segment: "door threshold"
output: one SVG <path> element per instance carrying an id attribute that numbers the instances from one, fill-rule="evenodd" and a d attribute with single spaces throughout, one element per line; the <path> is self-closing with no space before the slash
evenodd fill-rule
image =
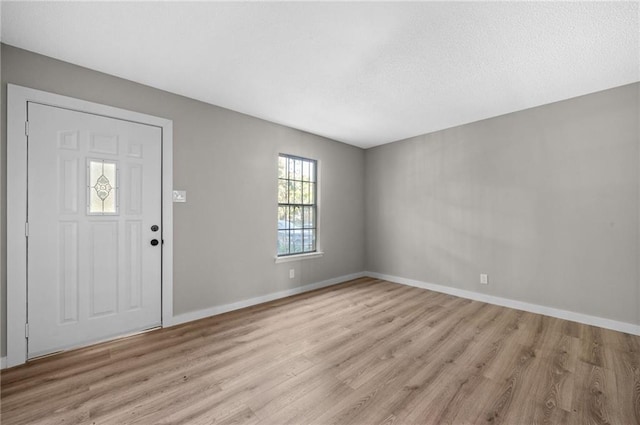
<path id="1" fill-rule="evenodd" d="M 100 340 L 95 341 L 88 343 L 59 350 L 49 353 L 38 355 L 27 359 L 27 363 L 34 361 L 43 359 L 72 351 L 86 349 L 91 347 L 95 347 L 99 345 L 116 341 L 136 336 L 163 328 L 160 324 L 151 328 L 135 331 L 117 336 Z"/>

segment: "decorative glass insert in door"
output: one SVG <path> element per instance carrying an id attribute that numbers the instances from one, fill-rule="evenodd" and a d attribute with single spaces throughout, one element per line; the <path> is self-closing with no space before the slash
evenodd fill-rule
<path id="1" fill-rule="evenodd" d="M 117 163 L 111 161 L 97 160 L 88 160 L 87 175 L 88 176 L 87 199 L 88 214 L 93 215 L 114 215 L 118 213 L 118 198 L 119 194 L 118 185 L 118 176 Z"/>

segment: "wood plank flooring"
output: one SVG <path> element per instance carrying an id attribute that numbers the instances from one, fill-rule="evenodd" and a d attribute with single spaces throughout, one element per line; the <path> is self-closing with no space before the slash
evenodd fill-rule
<path id="1" fill-rule="evenodd" d="M 1 424 L 453 424 L 640 424 L 640 337 L 364 277 L 351 282 L 174 327 L 43 358 L 1 373 Z"/>

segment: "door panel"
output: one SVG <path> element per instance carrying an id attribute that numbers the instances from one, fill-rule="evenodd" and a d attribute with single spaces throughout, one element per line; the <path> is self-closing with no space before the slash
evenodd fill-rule
<path id="1" fill-rule="evenodd" d="M 60 249 L 59 276 L 57 281 L 60 287 L 59 293 L 60 323 L 64 324 L 69 323 L 77 322 L 79 318 L 79 308 L 78 304 L 79 296 L 79 284 L 78 280 L 79 264 L 78 237 L 78 223 L 74 222 L 59 222 L 60 234 Z"/>
<path id="2" fill-rule="evenodd" d="M 161 245 L 153 246 L 148 242 L 155 238 L 161 240 L 161 130 L 157 127 L 48 106 L 29 102 L 28 177 L 28 319 L 29 327 L 28 354 L 29 358 L 161 325 Z M 160 231 L 152 232 L 152 225 L 160 225 Z"/>
<path id="3" fill-rule="evenodd" d="M 118 221 L 113 221 L 90 222 L 90 234 L 89 248 L 90 252 L 89 269 L 90 307 L 89 318 L 110 314 L 114 314 L 117 310 L 118 278 Z"/>
<path id="4" fill-rule="evenodd" d="M 126 301 L 125 308 L 129 310 L 139 309 L 141 305 L 142 283 L 142 272 L 141 268 L 142 262 L 142 222 L 137 220 L 133 221 L 130 220 L 126 222 L 126 231 L 125 236 L 126 240 L 125 267 L 126 274 L 125 279 L 125 289 Z"/>

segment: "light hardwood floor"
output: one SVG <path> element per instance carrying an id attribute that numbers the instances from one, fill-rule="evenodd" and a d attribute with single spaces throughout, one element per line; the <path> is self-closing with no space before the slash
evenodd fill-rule
<path id="1" fill-rule="evenodd" d="M 186 324 L 40 359 L 1 373 L 1 424 L 495 424 L 640 424 L 640 337 L 487 304 L 364 277 L 351 282 Z"/>

